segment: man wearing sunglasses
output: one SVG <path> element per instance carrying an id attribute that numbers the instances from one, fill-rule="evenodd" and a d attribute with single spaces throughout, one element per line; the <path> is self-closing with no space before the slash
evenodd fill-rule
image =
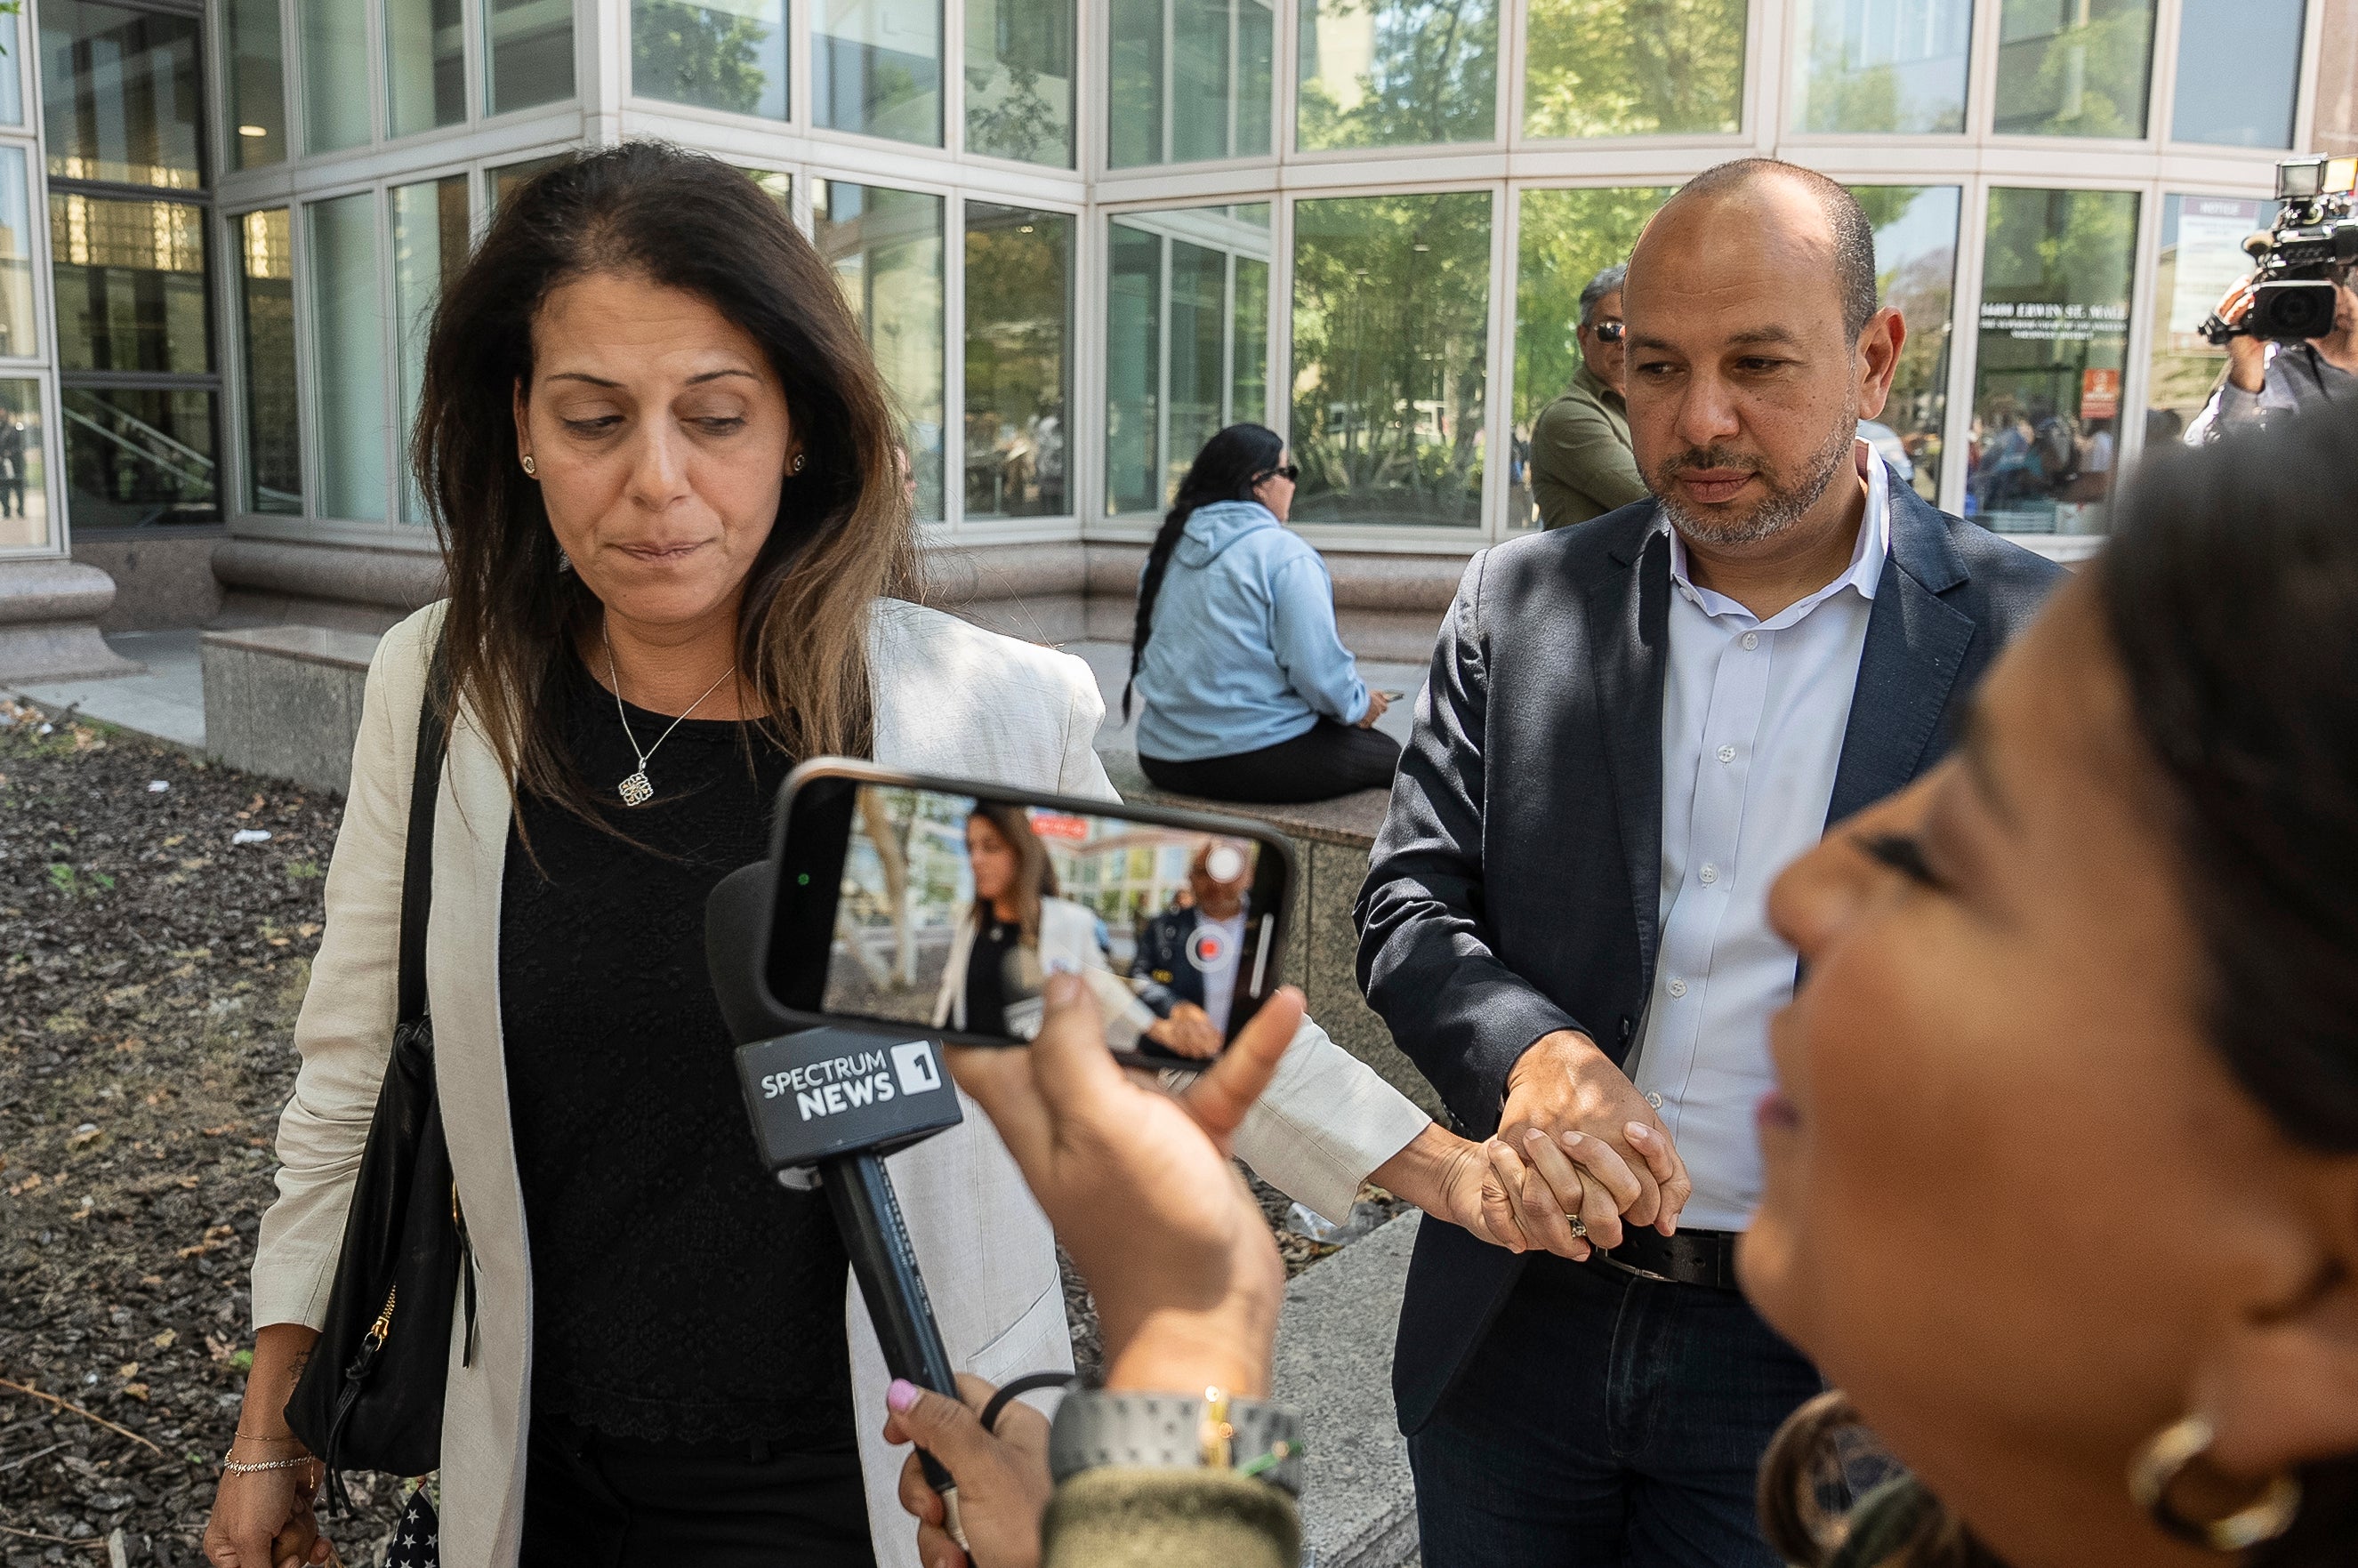
<path id="1" fill-rule="evenodd" d="M 1583 361 L 1566 391 L 1541 411 L 1532 428 L 1530 483 L 1545 528 L 1552 530 L 1584 523 L 1648 496 L 1634 458 L 1625 403 L 1622 293 L 1626 266 L 1615 265 L 1599 272 L 1581 292 L 1577 338 Z"/>

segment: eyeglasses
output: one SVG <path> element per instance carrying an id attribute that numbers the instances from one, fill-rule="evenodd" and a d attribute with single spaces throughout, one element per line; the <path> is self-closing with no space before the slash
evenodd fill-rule
<path id="1" fill-rule="evenodd" d="M 1599 340 L 1606 342 L 1617 342 L 1623 341 L 1627 331 L 1626 323 L 1618 320 L 1606 319 L 1595 322 L 1592 329 Z"/>
<path id="2" fill-rule="evenodd" d="M 1289 463 L 1265 471 L 1260 479 L 1282 478 L 1289 481 L 1298 481 L 1300 470 L 1296 464 Z"/>

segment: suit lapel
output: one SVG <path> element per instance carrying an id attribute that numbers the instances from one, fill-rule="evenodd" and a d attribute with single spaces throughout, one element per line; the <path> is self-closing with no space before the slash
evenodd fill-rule
<path id="1" fill-rule="evenodd" d="M 1642 965 L 1650 975 L 1659 939 L 1661 813 L 1661 722 L 1666 676 L 1670 547 L 1667 535 L 1652 530 L 1612 557 L 1620 565 L 1590 590 L 1589 602 L 1598 719 L 1609 757 L 1615 805 L 1627 866 Z"/>
<path id="2" fill-rule="evenodd" d="M 1932 751 L 1959 673 L 1977 629 L 1973 618 L 1940 597 L 1967 579 L 1951 542 L 1945 517 L 1896 480 L 1891 481 L 1892 545 L 1872 608 L 1827 820 L 1830 826 L 1897 792 L 1913 780 Z"/>

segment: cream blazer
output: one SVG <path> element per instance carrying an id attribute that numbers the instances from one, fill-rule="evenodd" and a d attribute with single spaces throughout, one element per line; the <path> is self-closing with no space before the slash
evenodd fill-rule
<path id="1" fill-rule="evenodd" d="M 436 823 L 427 963 L 442 1115 L 479 1268 L 479 1346 L 471 1365 L 462 1365 L 454 1325 L 441 1453 L 442 1561 L 453 1568 L 509 1568 L 519 1552 L 531 1376 L 532 1272 L 512 1140 L 499 1003 L 499 908 L 511 816 L 507 777 L 471 714 L 461 711 L 442 775 Z M 443 607 L 431 605 L 384 635 L 371 665 L 346 807 L 325 887 L 326 925 L 295 1031 L 302 1065 L 278 1130 L 278 1196 L 262 1220 L 252 1279 L 255 1325 L 322 1323 L 354 1181 L 388 1053 L 395 1011 L 404 844 L 424 674 Z M 1085 663 L 904 602 L 878 604 L 871 637 L 877 762 L 907 770 L 1110 799 L 1116 796 L 1091 747 L 1103 708 Z M 952 1363 L 994 1381 L 1071 1363 L 1052 1231 L 988 1120 L 969 1101 L 963 1124 L 888 1162 Z M 1423 1115 L 1306 1022 L 1264 1101 L 1239 1133 L 1238 1150 L 1267 1180 L 1332 1218 L 1347 1213 L 1359 1181 L 1422 1130 Z M 855 1283 L 847 1281 L 846 1311 L 856 1419 L 879 1563 L 917 1568 L 913 1525 L 896 1503 L 900 1454 L 882 1441 L 887 1370 Z"/>

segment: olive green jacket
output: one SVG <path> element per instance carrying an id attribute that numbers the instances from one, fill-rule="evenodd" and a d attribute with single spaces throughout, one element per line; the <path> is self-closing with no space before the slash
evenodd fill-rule
<path id="1" fill-rule="evenodd" d="M 1554 529 L 1589 521 L 1649 495 L 1635 461 L 1624 400 L 1581 364 L 1566 392 L 1543 408 L 1534 425 L 1531 443 L 1531 486 L 1545 529 Z"/>
<path id="2" fill-rule="evenodd" d="M 1041 1568 L 1296 1568 L 1302 1559 L 1299 1520 L 1293 1498 L 1271 1485 L 1227 1470 L 1107 1466 L 1074 1475 L 1056 1487 L 1043 1524 Z"/>

